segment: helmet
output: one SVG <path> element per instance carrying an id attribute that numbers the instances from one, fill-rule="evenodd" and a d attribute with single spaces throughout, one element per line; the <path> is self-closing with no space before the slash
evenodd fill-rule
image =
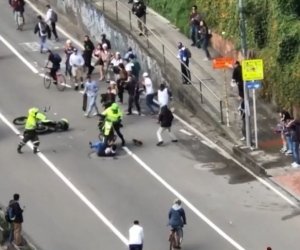
<path id="1" fill-rule="evenodd" d="M 116 111 L 118 111 L 119 107 L 120 106 L 116 103 L 113 103 L 111 106 L 111 110 Z"/>
<path id="2" fill-rule="evenodd" d="M 30 116 L 36 116 L 37 112 L 38 114 L 39 109 L 34 107 L 34 108 L 29 109 L 28 114 Z"/>
<path id="3" fill-rule="evenodd" d="M 181 204 L 181 200 L 177 198 L 174 200 L 174 204 L 176 204 L 180 205 Z"/>

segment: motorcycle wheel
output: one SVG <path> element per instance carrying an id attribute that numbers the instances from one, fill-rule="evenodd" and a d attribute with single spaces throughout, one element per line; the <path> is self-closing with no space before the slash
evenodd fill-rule
<path id="1" fill-rule="evenodd" d="M 25 125 L 26 123 L 27 117 L 26 116 L 22 116 L 17 118 L 16 117 L 13 121 L 13 124 L 16 125 Z"/>
<path id="2" fill-rule="evenodd" d="M 49 128 L 50 127 L 48 127 L 44 125 L 39 125 L 36 129 L 37 134 L 42 135 L 42 134 L 46 134 L 52 132 Z"/>

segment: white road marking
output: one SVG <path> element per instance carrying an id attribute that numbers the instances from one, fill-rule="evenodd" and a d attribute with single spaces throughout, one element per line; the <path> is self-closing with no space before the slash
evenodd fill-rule
<path id="1" fill-rule="evenodd" d="M 236 248 L 236 249 L 241 250 L 245 250 L 245 248 L 244 248 L 235 241 L 217 226 L 202 213 L 192 204 L 182 195 L 169 184 L 154 171 L 137 156 L 133 153 L 126 147 L 122 148 L 141 166 L 158 181 L 166 188 L 178 198 L 201 219 L 221 236 Z"/>
<path id="2" fill-rule="evenodd" d="M 10 49 L 24 64 L 33 71 L 33 73 L 37 74 L 38 72 L 38 70 L 23 57 L 15 48 L 0 35 L 0 41 Z"/>
<path id="3" fill-rule="evenodd" d="M 180 129 L 179 131 L 187 135 L 192 136 L 192 134 L 187 131 L 183 129 Z"/>
<path id="4" fill-rule="evenodd" d="M 74 186 L 68 178 L 64 176 L 56 166 L 51 162 L 46 157 L 43 153 L 40 152 L 36 154 L 61 180 L 80 198 L 100 220 L 118 237 L 124 244 L 128 245 L 128 241 L 126 237 L 104 216 L 78 189 Z M 2 113 L 0 113 L 0 118 L 3 122 L 5 124 L 17 135 L 21 138 L 22 138 L 22 136 L 20 132 L 6 119 Z M 33 145 L 30 141 L 27 145 L 32 151 L 33 149 Z"/>

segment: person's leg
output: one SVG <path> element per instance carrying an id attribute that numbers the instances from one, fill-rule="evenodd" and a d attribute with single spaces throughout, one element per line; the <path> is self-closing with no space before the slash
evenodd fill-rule
<path id="1" fill-rule="evenodd" d="M 292 142 L 293 146 L 293 153 L 294 163 L 298 165 L 299 165 L 299 142 Z"/>
<path id="2" fill-rule="evenodd" d="M 77 90 L 78 90 L 78 79 L 79 81 L 78 74 L 78 69 L 76 67 L 72 67 L 72 73 L 74 84 L 74 89 Z"/>
<path id="3" fill-rule="evenodd" d="M 203 49 L 205 52 L 206 58 L 209 59 L 211 58 L 210 54 L 208 50 L 208 42 L 209 42 L 207 38 L 205 38 L 203 39 L 203 43 L 202 47 L 203 45 Z"/>
<path id="4" fill-rule="evenodd" d="M 18 246 L 20 246 L 22 242 L 21 236 L 22 224 L 20 223 L 14 223 L 14 243 Z"/>
<path id="5" fill-rule="evenodd" d="M 164 128 L 160 127 L 159 128 L 157 131 L 157 133 L 158 143 L 162 144 L 163 143 L 162 134 L 163 130 L 164 132 Z"/>
<path id="6" fill-rule="evenodd" d="M 139 95 L 135 95 L 134 98 L 134 102 L 137 110 L 140 116 L 141 112 L 141 109 L 139 103 Z"/>
<path id="7" fill-rule="evenodd" d="M 12 243 L 14 240 L 14 223 L 9 223 L 9 243 Z"/>
<path id="8" fill-rule="evenodd" d="M 243 118 L 242 121 L 242 135 L 244 139 L 246 136 L 246 127 L 245 118 Z"/>
<path id="9" fill-rule="evenodd" d="M 188 81 L 188 84 L 191 84 L 191 76 L 189 66 L 189 62 L 187 62 L 186 64 L 185 62 L 186 69 L 186 73 Z"/>
<path id="10" fill-rule="evenodd" d="M 153 100 L 151 99 L 153 99 L 153 95 L 152 94 L 148 94 L 147 96 L 146 94 L 146 104 L 152 115 L 154 112 L 154 108 L 153 110 L 152 104 Z"/>
<path id="11" fill-rule="evenodd" d="M 125 146 L 125 141 L 123 136 L 121 132 L 120 133 L 120 129 L 119 125 L 115 125 L 114 128 L 115 131 L 118 136 L 121 140 L 122 142 L 122 146 Z"/>
<path id="12" fill-rule="evenodd" d="M 196 35 L 195 31 L 196 33 L 195 25 L 192 25 L 190 29 L 190 33 L 192 42 L 192 45 L 190 46 L 195 46 L 196 42 Z"/>
<path id="13" fill-rule="evenodd" d="M 97 104 L 97 95 L 96 93 L 93 99 L 93 103 L 94 101 L 93 108 L 94 106 L 96 113 L 95 111 L 95 115 L 99 115 L 100 114 Z"/>
<path id="14" fill-rule="evenodd" d="M 52 83 L 57 84 L 57 74 L 56 76 L 57 69 L 55 68 L 51 68 L 50 72 L 50 76 L 51 76 L 54 82 Z"/>
<path id="15" fill-rule="evenodd" d="M 288 145 L 286 154 L 288 155 L 293 154 L 292 151 L 293 153 L 293 148 L 291 136 L 286 136 L 287 145 L 287 147 Z"/>
<path id="16" fill-rule="evenodd" d="M 281 134 L 282 144 L 283 142 L 283 148 L 281 150 L 282 153 L 285 153 L 287 150 L 287 145 L 286 138 L 283 132 Z"/>
<path id="17" fill-rule="evenodd" d="M 177 138 L 176 137 L 171 131 L 171 127 L 167 128 L 169 134 L 172 140 L 172 142 L 177 142 Z"/>
<path id="18" fill-rule="evenodd" d="M 138 24 L 138 28 L 140 31 L 140 35 L 144 34 L 143 33 L 143 31 L 142 22 L 139 20 L 141 19 L 137 19 Z"/>
<path id="19" fill-rule="evenodd" d="M 99 66 L 100 80 L 103 80 L 104 78 L 104 66 L 100 64 Z"/>
<path id="20" fill-rule="evenodd" d="M 132 112 L 132 105 L 134 101 L 134 99 L 132 95 L 129 95 L 128 98 L 128 114 L 131 114 Z"/>
<path id="21" fill-rule="evenodd" d="M 56 29 L 56 23 L 55 22 L 51 22 L 52 32 L 56 40 L 58 40 L 58 37 Z"/>
<path id="22" fill-rule="evenodd" d="M 32 152 L 36 153 L 38 152 L 38 148 L 40 144 L 39 138 L 36 132 L 34 130 L 32 137 L 32 139 L 31 139 L 34 149 L 34 151 Z"/>
<path id="23" fill-rule="evenodd" d="M 92 110 L 93 106 L 92 100 L 93 102 L 92 97 L 88 96 L 88 100 L 87 101 L 88 105 L 85 116 L 89 117 L 90 114 Z"/>
<path id="24" fill-rule="evenodd" d="M 23 145 L 24 147 L 28 141 L 31 140 L 31 132 L 25 131 L 23 135 L 23 139 L 19 142 L 17 151 L 19 152 L 17 153 L 22 153 L 21 148 L 22 150 Z"/>
<path id="25" fill-rule="evenodd" d="M 188 81 L 186 68 L 184 63 L 181 62 L 181 66 L 182 78 L 183 83 L 187 83 Z"/>

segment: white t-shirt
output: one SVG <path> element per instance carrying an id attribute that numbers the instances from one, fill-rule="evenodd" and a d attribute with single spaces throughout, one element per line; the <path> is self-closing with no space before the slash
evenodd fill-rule
<path id="1" fill-rule="evenodd" d="M 164 105 L 168 105 L 169 101 L 169 97 L 168 90 L 166 87 L 163 91 L 159 90 L 158 91 L 158 101 L 161 107 L 166 106 Z"/>
<path id="2" fill-rule="evenodd" d="M 144 84 L 146 89 L 146 95 L 153 94 L 154 92 L 152 80 L 148 77 L 147 76 L 144 80 Z"/>
<path id="3" fill-rule="evenodd" d="M 125 65 L 125 69 L 127 72 L 132 71 L 132 67 L 134 66 L 133 63 L 130 62 Z"/>
<path id="4" fill-rule="evenodd" d="M 112 62 L 113 66 L 118 67 L 120 63 L 123 63 L 123 60 L 122 59 L 118 59 L 114 58 L 113 60 L 112 58 L 111 64 Z"/>
<path id="5" fill-rule="evenodd" d="M 129 245 L 139 245 L 143 244 L 144 236 L 143 228 L 141 226 L 137 225 L 133 225 L 129 230 L 129 239 L 128 241 Z"/>

